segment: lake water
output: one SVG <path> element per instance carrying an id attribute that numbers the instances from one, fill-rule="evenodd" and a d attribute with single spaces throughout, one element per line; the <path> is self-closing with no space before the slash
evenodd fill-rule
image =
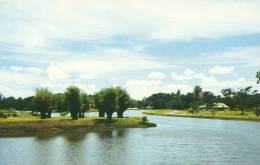
<path id="1" fill-rule="evenodd" d="M 256 122 L 216 120 L 152 116 L 148 116 L 149 121 L 157 123 L 158 127 L 142 129 L 143 128 L 135 128 L 120 130 L 113 130 L 98 132 L 76 133 L 67 133 L 56 135 L 49 135 L 33 137 L 0 138 L 0 165 L 143 165 L 155 165 L 159 164 L 164 165 L 170 164 L 191 165 L 219 165 L 223 164 L 246 165 L 260 165 L 260 123 Z M 142 116 L 141 111 L 127 111 L 124 116 Z M 97 113 L 91 113 L 87 115 L 97 115 Z"/>

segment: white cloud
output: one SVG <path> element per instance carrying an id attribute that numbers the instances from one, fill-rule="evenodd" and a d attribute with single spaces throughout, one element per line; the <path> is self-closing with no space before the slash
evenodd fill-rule
<path id="1" fill-rule="evenodd" d="M 186 92 L 191 91 L 191 86 L 184 84 L 165 84 L 160 80 L 136 80 L 132 79 L 134 80 L 127 80 L 126 84 L 126 88 L 129 92 L 131 96 L 132 97 L 136 99 L 142 99 L 143 97 L 147 97 L 155 93 L 161 92 L 172 93 L 170 92 L 175 92 L 179 89 L 183 90 L 182 91 L 182 92 Z"/>
<path id="2" fill-rule="evenodd" d="M 0 5 L 0 15 L 2 15 L 0 33 L 2 41 L 18 44 L 29 50 L 50 45 L 57 40 L 62 39 L 74 40 L 83 39 L 92 41 L 97 40 L 101 41 L 105 39 L 117 36 L 136 36 L 142 39 L 175 39 L 179 40 L 206 37 L 221 37 L 221 36 L 256 33 L 260 33 L 260 10 L 259 12 L 260 1 L 256 0 L 248 1 L 235 1 L 229 0 L 225 1 L 177 0 L 173 1 L 165 0 L 158 1 L 140 0 L 128 0 L 120 2 L 116 0 L 112 0 L 104 5 L 104 1 L 100 0 L 92 1 L 79 0 L 75 1 L 45 0 L 40 2 L 31 0 L 25 1 L 10 0 L 7 4 L 4 0 Z"/>
<path id="3" fill-rule="evenodd" d="M 235 68 L 232 66 L 219 66 L 217 65 L 215 66 L 211 68 L 210 67 L 209 73 L 216 74 L 228 74 L 234 72 Z"/>
<path id="4" fill-rule="evenodd" d="M 154 68 L 173 67 L 171 63 L 165 62 L 163 63 L 159 60 L 155 58 L 150 57 L 147 55 L 139 52 L 123 49 L 108 49 L 104 48 L 95 51 L 94 53 L 85 54 L 77 54 L 77 56 L 65 56 L 64 60 L 60 61 L 61 60 L 53 61 L 52 64 L 53 65 L 66 73 L 72 74 L 83 75 L 87 74 L 97 76 L 106 74 L 113 73 L 128 71 L 138 70 Z"/>
<path id="5" fill-rule="evenodd" d="M 23 96 L 21 97 L 32 95 L 37 85 L 44 81 L 44 72 L 37 72 L 42 69 L 36 68 L 21 67 L 17 67 L 11 66 L 13 67 L 5 68 L 0 68 L 0 72 L 1 78 L 0 85 L 1 89 L 0 93 L 1 93 L 5 96 L 13 96 L 18 97 Z M 36 71 L 36 72 L 31 72 L 33 71 L 31 70 Z"/>
<path id="6" fill-rule="evenodd" d="M 16 66 L 12 66 L 5 69 L 7 69 L 13 71 L 22 72 L 22 73 L 26 72 L 33 73 L 42 73 L 43 71 L 43 69 L 36 67 L 24 67 Z"/>
<path id="7" fill-rule="evenodd" d="M 148 78 L 152 79 L 156 79 L 160 80 L 165 79 L 165 74 L 161 72 L 152 72 L 148 74 Z"/>
<path id="8" fill-rule="evenodd" d="M 47 69 L 47 72 L 49 80 L 53 82 L 64 82 L 68 81 L 69 77 L 69 74 L 64 71 L 63 69 L 58 66 L 57 66 L 54 64 L 50 64 Z"/>
<path id="9" fill-rule="evenodd" d="M 186 69 L 184 72 L 184 74 L 178 74 L 174 72 L 171 73 L 171 76 L 173 80 L 182 80 L 182 81 L 187 80 L 198 79 L 196 80 L 208 81 L 210 78 L 211 82 L 214 78 L 213 76 L 206 76 L 206 75 L 202 73 L 198 73 L 193 70 L 189 69 Z"/>
<path id="10" fill-rule="evenodd" d="M 8 56 L 1 53 L 0 60 L 6 60 L 24 62 L 44 66 L 45 68 L 14 66 L 0 69 L 1 80 L 0 85 L 5 95 L 24 95 L 32 92 L 34 87 L 43 86 L 49 86 L 59 91 L 74 81 L 73 75 L 80 79 L 79 84 L 84 80 L 89 80 L 101 76 L 121 72 L 125 74 L 127 72 L 162 68 L 171 70 L 173 66 L 169 61 L 158 60 L 142 52 L 143 44 L 136 44 L 135 48 L 117 49 L 109 49 L 99 46 L 120 36 L 133 38 L 146 42 L 157 40 L 188 40 L 200 38 L 210 38 L 259 33 L 260 29 L 260 1 L 256 0 L 248 1 L 238 1 L 228 0 L 224 1 L 178 0 L 171 1 L 167 0 L 156 1 L 144 0 L 131 0 L 122 1 L 112 0 L 105 4 L 103 0 L 90 1 L 86 0 L 68 1 L 54 0 L 38 1 L 30 0 L 24 1 L 18 0 L 0 1 L 0 37 L 0 42 L 10 46 L 0 48 L 3 52 L 13 50 L 20 53 Z M 128 87 L 137 92 L 139 98 L 142 94 L 146 95 L 154 91 L 169 91 L 181 86 L 184 90 L 195 84 L 182 84 L 191 80 L 214 90 L 226 86 L 237 87 L 249 84 L 248 78 L 241 78 L 239 73 L 236 80 L 227 79 L 222 81 L 213 76 L 187 69 L 181 75 L 175 72 L 171 74 L 172 79 L 184 81 L 178 84 L 163 84 L 160 80 L 166 77 L 158 74 L 147 76 L 154 80 L 144 80 L 128 81 Z M 260 67 L 260 46 L 252 47 L 234 48 L 226 52 L 209 53 L 189 61 L 189 66 L 195 64 L 209 64 L 216 65 L 210 73 L 222 73 L 231 72 L 232 68 L 222 68 L 225 66 L 238 64 L 242 67 Z M 71 50 L 66 52 L 65 50 L 59 51 L 60 47 L 55 47 L 64 41 L 72 42 L 79 41 L 89 43 L 98 43 L 94 50 L 81 53 Z M 88 84 L 88 89 L 94 91 L 95 84 Z M 176 59 L 173 63 L 177 64 L 181 59 Z M 181 65 L 188 63 L 186 59 Z M 120 79 L 115 84 L 120 84 Z"/>
<path id="11" fill-rule="evenodd" d="M 260 60 L 259 56 L 260 52 L 260 46 L 245 46 L 243 47 L 235 47 L 226 51 L 217 52 L 204 54 L 201 58 L 201 55 L 198 59 L 192 60 L 194 61 L 190 63 L 197 64 L 204 64 L 225 65 L 238 65 L 241 67 L 247 67 L 245 68 L 252 67 L 260 67 Z"/>
<path id="12" fill-rule="evenodd" d="M 90 83 L 86 83 L 79 80 L 72 81 L 68 77 L 69 75 L 65 73 L 59 68 L 56 67 L 51 64 L 50 66 L 44 69 L 40 68 L 32 67 L 22 67 L 14 66 L 6 68 L 2 67 L 0 69 L 1 80 L 0 83 L 0 91 L 4 96 L 25 97 L 29 96 L 34 95 L 36 88 L 43 87 L 48 88 L 55 93 L 60 92 L 64 92 L 68 86 L 72 85 L 72 84 L 77 86 L 81 89 L 88 93 L 93 94 L 96 90 L 96 84 Z"/>
<path id="13" fill-rule="evenodd" d="M 86 73 L 84 74 L 80 74 L 79 77 L 81 79 L 87 80 L 91 80 L 96 79 L 96 76 L 92 74 Z"/>

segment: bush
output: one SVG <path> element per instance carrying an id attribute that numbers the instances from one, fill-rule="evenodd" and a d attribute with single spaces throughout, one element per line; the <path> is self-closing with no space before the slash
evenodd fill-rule
<path id="1" fill-rule="evenodd" d="M 146 122 L 144 123 L 148 122 L 148 120 L 147 116 L 143 116 L 145 117 L 142 117 L 142 122 Z"/>
<path id="2" fill-rule="evenodd" d="M 8 116 L 3 113 L 0 112 L 0 118 L 5 118 L 5 120 Z"/>

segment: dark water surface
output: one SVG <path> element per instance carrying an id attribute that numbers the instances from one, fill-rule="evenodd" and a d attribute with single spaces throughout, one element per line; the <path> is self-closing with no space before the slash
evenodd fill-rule
<path id="1" fill-rule="evenodd" d="M 67 133 L 56 135 L 47 135 L 35 137 L 0 138 L 0 165 L 136 165 L 149 164 L 153 165 L 162 164 L 201 165 L 218 165 L 222 164 L 247 165 L 260 165 L 260 123 L 256 122 L 216 120 L 168 117 L 152 116 L 148 116 L 150 121 L 157 123 L 158 127 L 145 129 L 139 128 L 136 129 L 114 130 L 98 132 L 76 133 Z M 127 111 L 125 116 L 142 116 L 141 111 Z M 90 115 L 96 115 L 96 113 L 91 113 Z"/>

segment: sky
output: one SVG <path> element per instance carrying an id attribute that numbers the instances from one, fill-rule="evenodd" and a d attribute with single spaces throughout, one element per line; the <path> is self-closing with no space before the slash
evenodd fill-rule
<path id="1" fill-rule="evenodd" d="M 64 92 L 69 85 L 76 85 L 86 92 L 92 94 L 105 87 L 121 86 L 127 89 L 132 98 L 141 99 L 154 93 L 161 92 L 171 93 L 180 89 L 182 93 L 191 92 L 194 85 L 200 85 L 204 91 L 209 90 L 219 95 L 222 88 L 231 88 L 238 89 L 250 86 L 260 90 L 260 85 L 257 85 L 255 76 L 260 67 L 260 0 L 164 0 L 73 0 L 44 0 L 40 1 L 30 0 L 0 0 L 0 92 L 5 96 L 25 97 L 34 95 L 36 88 L 45 87 L 54 92 Z"/>

